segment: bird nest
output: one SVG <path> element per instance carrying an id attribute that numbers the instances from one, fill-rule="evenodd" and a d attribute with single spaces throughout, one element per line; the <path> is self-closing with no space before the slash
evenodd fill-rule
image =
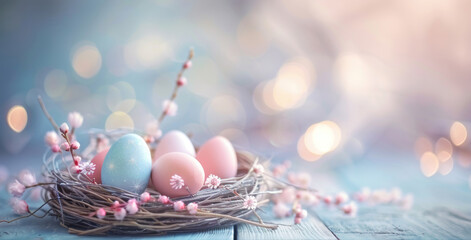
<path id="1" fill-rule="evenodd" d="M 259 158 L 250 152 L 237 151 L 238 171 L 236 177 L 221 180 L 221 185 L 216 189 L 204 188 L 193 195 L 172 199 L 172 201 L 183 201 L 185 205 L 194 202 L 198 203 L 198 210 L 196 214 L 191 214 L 187 211 L 175 211 L 172 204 L 164 204 L 158 201 L 150 201 L 140 204 L 138 212 L 132 215 L 127 215 L 123 220 L 117 220 L 113 215 L 113 210 L 108 207 L 116 201 L 124 205 L 129 199 L 139 199 L 139 195 L 119 188 L 93 183 L 85 175 L 72 172 L 69 167 L 72 163 L 72 159 L 66 154 L 54 154 L 49 151 L 44 156 L 43 174 L 49 184 L 44 185 L 43 199 L 50 207 L 50 213 L 58 218 L 62 226 L 68 229 L 70 233 L 82 235 L 113 234 L 160 234 L 190 232 L 205 230 L 242 223 L 252 224 L 261 227 L 275 229 L 278 225 L 264 223 L 256 212 L 257 209 L 244 208 L 244 197 L 254 196 L 258 202 L 257 208 L 269 202 L 269 194 L 280 193 L 272 183 L 282 184 L 274 180 L 269 172 L 262 173 L 254 171 L 254 166 L 258 164 Z M 95 152 L 97 133 L 91 133 L 91 143 L 83 154 L 92 156 Z M 101 208 L 107 209 L 105 217 L 101 219 L 93 215 Z M 147 190 L 154 199 L 158 198 L 161 194 L 149 188 Z M 116 132 L 110 135 L 118 136 L 123 134 Z"/>

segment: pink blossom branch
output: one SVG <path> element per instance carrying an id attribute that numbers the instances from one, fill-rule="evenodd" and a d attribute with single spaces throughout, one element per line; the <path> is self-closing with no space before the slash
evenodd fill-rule
<path id="1" fill-rule="evenodd" d="M 179 81 L 182 77 L 185 70 L 189 68 L 191 65 L 191 61 L 194 55 L 194 51 L 191 48 L 187 59 L 182 66 L 177 76 L 177 79 L 171 96 L 169 100 L 170 103 L 174 101 L 177 96 L 178 91 L 181 86 L 182 86 L 179 82 Z M 166 116 L 171 104 L 168 104 L 165 109 L 164 108 L 158 119 L 157 126 L 159 129 L 162 122 Z"/>
<path id="2" fill-rule="evenodd" d="M 41 96 L 38 95 L 38 101 L 40 105 L 43 112 L 52 125 L 56 132 L 60 133 L 60 131 L 59 127 L 55 122 L 51 116 L 48 112 L 43 101 Z"/>

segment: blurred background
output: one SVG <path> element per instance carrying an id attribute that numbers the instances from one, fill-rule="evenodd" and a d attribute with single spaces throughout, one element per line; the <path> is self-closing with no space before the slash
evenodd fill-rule
<path id="1" fill-rule="evenodd" d="M 65 122 L 69 111 L 80 111 L 85 119 L 81 132 L 86 139 L 86 129 L 125 127 L 145 131 L 147 123 L 156 118 L 162 110 L 162 101 L 169 98 L 179 69 L 191 46 L 195 52 L 193 66 L 187 73 L 188 85 L 182 88 L 176 101 L 179 107 L 177 116 L 166 119 L 162 126 L 164 132 L 177 129 L 192 133 L 195 142 L 200 144 L 214 135 L 226 136 L 239 148 L 251 150 L 276 161 L 290 160 L 298 166 L 321 171 L 346 167 L 366 161 L 365 156 L 373 152 L 377 162 L 397 161 L 422 178 L 460 174 L 458 184 L 471 184 L 468 168 L 471 164 L 471 151 L 467 135 L 470 125 L 471 53 L 471 2 L 464 0 L 417 0 L 285 1 L 0 1 L 0 69 L 1 75 L 0 100 L 0 146 L 1 164 L 10 164 L 18 154 L 29 154 L 39 160 L 46 147 L 43 140 L 44 134 L 52 128 L 39 109 L 36 96 L 41 95 L 56 122 Z"/>

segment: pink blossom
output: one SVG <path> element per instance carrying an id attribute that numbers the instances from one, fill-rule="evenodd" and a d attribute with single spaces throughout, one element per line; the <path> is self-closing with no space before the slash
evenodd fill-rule
<path id="1" fill-rule="evenodd" d="M 150 201 L 151 197 L 151 195 L 147 192 L 145 192 L 141 194 L 140 197 L 140 201 L 144 203 Z"/>
<path id="2" fill-rule="evenodd" d="M 211 189 L 217 189 L 221 182 L 221 178 L 218 177 L 218 176 L 211 174 L 210 174 L 206 180 L 205 183 L 206 186 Z"/>
<path id="3" fill-rule="evenodd" d="M 95 164 L 91 162 L 82 162 L 84 163 L 80 163 L 79 167 L 81 171 L 81 173 L 87 175 L 91 175 L 95 172 L 96 168 L 96 164 Z"/>
<path id="4" fill-rule="evenodd" d="M 1 165 L 0 166 L 0 184 L 4 183 L 8 178 L 9 174 L 8 170 L 5 166 Z"/>
<path id="5" fill-rule="evenodd" d="M 162 106 L 164 110 L 164 113 L 169 116 L 174 116 L 176 115 L 178 110 L 178 106 L 174 101 L 166 100 L 164 102 L 163 100 Z"/>
<path id="6" fill-rule="evenodd" d="M 175 211 L 181 211 L 185 210 L 185 206 L 184 202 L 180 201 L 176 201 L 178 202 L 174 202 L 173 206 Z"/>
<path id="7" fill-rule="evenodd" d="M 51 146 L 51 151 L 55 153 L 57 153 L 61 151 L 61 149 L 59 145 L 55 145 Z"/>
<path id="8" fill-rule="evenodd" d="M 181 189 L 184 185 L 184 180 L 179 175 L 175 174 L 171 177 L 170 181 L 170 185 L 173 189 L 178 190 L 176 189 Z"/>
<path id="9" fill-rule="evenodd" d="M 283 165 L 286 167 L 284 168 L 288 168 L 287 169 L 291 167 L 292 163 L 290 160 L 285 160 L 283 163 Z"/>
<path id="10" fill-rule="evenodd" d="M 276 200 L 275 201 L 279 202 L 288 203 L 292 203 L 295 199 L 296 195 L 296 191 L 295 188 L 291 187 L 287 187 L 283 189 L 281 194 L 278 195 Z"/>
<path id="11" fill-rule="evenodd" d="M 164 195 L 160 195 L 158 199 L 158 201 L 162 203 L 162 204 L 166 204 L 170 203 L 170 201 L 168 197 Z"/>
<path id="12" fill-rule="evenodd" d="M 74 159 L 74 164 L 76 165 L 80 164 L 80 163 L 82 159 L 80 156 L 74 156 L 73 161 Z"/>
<path id="13" fill-rule="evenodd" d="M 368 200 L 371 194 L 371 190 L 369 188 L 365 187 L 361 189 L 361 191 L 354 194 L 354 197 L 357 201 L 362 202 Z"/>
<path id="14" fill-rule="evenodd" d="M 302 220 L 300 217 L 295 217 L 294 222 L 296 224 L 300 224 Z"/>
<path id="15" fill-rule="evenodd" d="M 286 217 L 290 215 L 290 209 L 285 204 L 281 203 L 278 203 L 274 205 L 273 210 L 274 213 L 277 218 L 282 218 Z"/>
<path id="16" fill-rule="evenodd" d="M 187 84 L 187 79 L 184 77 L 180 77 L 177 81 L 177 85 L 179 86 L 183 86 Z"/>
<path id="17" fill-rule="evenodd" d="M 115 209 L 120 207 L 120 203 L 118 201 L 114 201 L 112 205 L 111 206 L 112 209 Z"/>
<path id="18" fill-rule="evenodd" d="M 126 210 L 123 208 L 118 208 L 114 210 L 114 215 L 115 219 L 119 220 L 123 220 L 125 218 L 126 214 Z"/>
<path id="19" fill-rule="evenodd" d="M 253 210 L 256 209 L 257 205 L 257 199 L 253 196 L 246 196 L 246 198 L 244 200 L 243 206 L 244 208 Z"/>
<path id="20" fill-rule="evenodd" d="M 66 134 L 67 134 L 69 130 L 69 125 L 68 127 L 67 122 L 66 124 L 65 122 L 61 124 L 60 129 L 61 133 Z"/>
<path id="21" fill-rule="evenodd" d="M 198 208 L 198 204 L 193 202 L 194 203 L 189 203 L 187 207 L 188 212 L 192 215 L 195 215 L 197 212 Z"/>
<path id="22" fill-rule="evenodd" d="M 63 142 L 60 147 L 61 149 L 65 151 L 69 151 L 70 150 L 70 146 L 67 142 Z"/>
<path id="23" fill-rule="evenodd" d="M 342 207 L 342 211 L 346 214 L 348 215 L 355 216 L 357 212 L 357 206 L 355 202 L 351 202 L 347 204 Z"/>
<path id="24" fill-rule="evenodd" d="M 402 193 L 401 189 L 400 189 L 396 187 L 391 190 L 391 201 L 395 203 L 399 202 L 402 197 Z"/>
<path id="25" fill-rule="evenodd" d="M 48 132 L 47 132 L 44 139 L 47 145 L 51 146 L 58 145 L 60 141 L 58 134 L 54 131 L 50 131 Z"/>
<path id="26" fill-rule="evenodd" d="M 77 150 L 80 148 L 80 143 L 77 141 L 73 141 L 70 146 L 72 149 Z"/>
<path id="27" fill-rule="evenodd" d="M 68 121 L 71 127 L 74 128 L 78 128 L 82 126 L 83 122 L 83 117 L 80 113 L 76 112 L 72 112 L 68 114 Z"/>
<path id="28" fill-rule="evenodd" d="M 324 200 L 324 203 L 329 204 L 333 203 L 332 202 L 332 197 L 330 196 L 325 196 L 323 200 Z"/>
<path id="29" fill-rule="evenodd" d="M 162 135 L 162 131 L 163 130 L 159 129 L 159 125 L 157 121 L 156 120 L 149 122 L 146 126 L 146 134 L 155 138 L 155 139 L 159 139 Z"/>
<path id="30" fill-rule="evenodd" d="M 349 200 L 349 196 L 344 192 L 339 192 L 341 193 L 338 193 L 335 199 L 335 204 L 339 205 L 340 204 L 347 202 Z"/>
<path id="31" fill-rule="evenodd" d="M 184 63 L 183 68 L 187 69 L 191 67 L 192 66 L 192 62 L 189 60 L 188 60 Z"/>
<path id="32" fill-rule="evenodd" d="M 309 205 L 313 204 L 317 204 L 318 202 L 317 196 L 316 196 L 312 193 L 308 191 L 298 191 L 296 195 L 297 199 L 300 200 L 301 203 Z"/>
<path id="33" fill-rule="evenodd" d="M 139 208 L 138 207 L 136 199 L 130 199 L 126 205 L 126 209 L 128 212 L 128 213 L 132 215 L 138 212 Z"/>
<path id="34" fill-rule="evenodd" d="M 253 171 L 256 173 L 254 174 L 261 175 L 264 173 L 264 169 L 263 165 L 259 164 L 257 164 L 253 167 Z"/>
<path id="35" fill-rule="evenodd" d="M 11 199 L 10 200 L 10 204 L 16 214 L 24 214 L 29 212 L 29 207 L 27 203 L 25 201 L 15 197 Z"/>
<path id="36" fill-rule="evenodd" d="M 296 184 L 302 187 L 309 187 L 311 181 L 311 177 L 309 173 L 303 172 L 302 172 L 297 175 L 297 182 Z"/>
<path id="37" fill-rule="evenodd" d="M 23 169 L 19 174 L 18 178 L 20 183 L 21 183 L 26 186 L 31 186 L 37 183 L 36 180 L 35 176 L 28 170 L 27 169 Z"/>
<path id="38" fill-rule="evenodd" d="M 286 167 L 283 165 L 280 165 L 276 166 L 273 170 L 273 174 L 275 177 L 279 177 L 283 175 L 286 171 Z"/>
<path id="39" fill-rule="evenodd" d="M 306 218 L 308 213 L 307 212 L 305 209 L 302 209 L 296 213 L 296 217 L 298 217 L 302 219 Z"/>
<path id="40" fill-rule="evenodd" d="M 81 166 L 76 165 L 72 165 L 70 168 L 71 171 L 78 174 L 79 173 L 82 171 L 80 167 Z"/>
<path id="41" fill-rule="evenodd" d="M 15 181 L 10 183 L 8 186 L 8 192 L 15 197 L 19 197 L 22 196 L 25 190 L 25 186 L 18 181 L 19 180 L 15 180 Z"/>
<path id="42" fill-rule="evenodd" d="M 106 210 L 105 212 L 104 208 L 100 208 L 96 211 L 96 215 L 99 219 L 103 219 L 106 215 Z"/>

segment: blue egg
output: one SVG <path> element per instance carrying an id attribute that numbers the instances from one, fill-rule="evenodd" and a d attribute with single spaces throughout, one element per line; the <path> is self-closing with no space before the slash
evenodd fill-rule
<path id="1" fill-rule="evenodd" d="M 150 178 L 152 162 L 149 148 L 143 138 L 135 134 L 127 134 L 118 139 L 110 148 L 103 162 L 101 174 L 102 180 L 102 184 L 117 187 L 135 193 L 142 193 L 146 188 Z"/>

